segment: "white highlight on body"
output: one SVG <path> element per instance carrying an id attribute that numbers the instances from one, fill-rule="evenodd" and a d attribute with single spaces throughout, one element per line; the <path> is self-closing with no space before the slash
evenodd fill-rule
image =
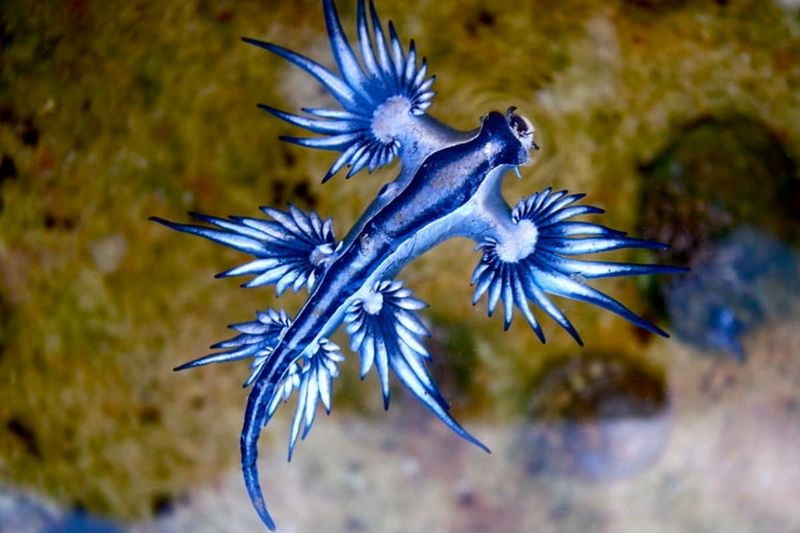
<path id="1" fill-rule="evenodd" d="M 377 292 L 369 291 L 363 298 L 363 307 L 366 313 L 371 315 L 375 315 L 379 313 L 382 308 L 383 304 L 383 297 L 381 293 Z"/>
<path id="2" fill-rule="evenodd" d="M 379 141 L 386 144 L 390 143 L 396 137 L 398 129 L 401 128 L 405 119 L 410 116 L 411 104 L 407 98 L 403 96 L 393 96 L 377 107 L 373 113 L 371 125 L 373 135 Z"/>
<path id="3" fill-rule="evenodd" d="M 505 262 L 512 263 L 516 262 L 529 256 L 534 252 L 538 239 L 538 230 L 535 224 L 531 221 L 527 219 L 523 219 L 518 222 L 514 231 L 510 233 L 496 245 L 496 252 L 499 259 Z"/>
<path id="4" fill-rule="evenodd" d="M 312 251 L 309 257 L 310 262 L 315 266 L 318 266 L 328 259 L 329 259 L 333 251 L 333 246 L 329 243 L 324 243 L 326 244 L 317 245 Z"/>

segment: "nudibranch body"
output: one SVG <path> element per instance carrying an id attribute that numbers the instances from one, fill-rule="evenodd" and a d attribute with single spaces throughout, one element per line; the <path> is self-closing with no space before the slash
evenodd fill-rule
<path id="1" fill-rule="evenodd" d="M 375 367 L 388 408 L 390 371 L 416 397 L 457 434 L 480 447 L 487 449 L 454 420 L 426 365 L 430 356 L 422 343 L 428 331 L 416 312 L 426 306 L 395 278 L 405 265 L 443 241 L 455 237 L 473 238 L 483 255 L 473 275 L 474 303 L 486 292 L 490 316 L 498 303 L 502 303 L 505 328 L 509 328 L 515 306 L 542 341 L 544 337 L 529 301 L 559 324 L 582 345 L 578 332 L 548 296 L 553 295 L 584 301 L 608 309 L 646 330 L 667 335 L 610 297 L 586 284 L 586 280 L 602 277 L 682 272 L 680 267 L 581 260 L 569 257 L 622 248 L 663 248 L 662 244 L 628 237 L 623 233 L 595 223 L 571 220 L 580 215 L 603 213 L 599 208 L 577 203 L 584 195 L 546 189 L 510 207 L 499 191 L 503 177 L 528 161 L 529 151 L 536 148 L 533 125 L 511 107 L 506 113 L 488 112 L 475 131 L 461 132 L 444 125 L 426 113 L 433 96 L 425 59 L 418 65 L 414 43 L 405 51 L 391 22 L 387 39 L 373 5 L 357 1 L 358 59 L 345 35 L 332 0 L 322 1 L 330 43 L 340 76 L 307 58 L 276 45 L 250 39 L 244 41 L 275 53 L 308 72 L 330 92 L 342 109 L 310 108 L 298 116 L 263 105 L 259 106 L 283 120 L 323 136 L 283 139 L 307 147 L 341 152 L 322 181 L 348 167 L 347 178 L 365 168 L 370 172 L 399 157 L 402 167 L 398 177 L 384 188 L 341 242 L 335 240 L 331 221 L 289 205 L 288 211 L 262 208 L 270 219 L 243 217 L 221 218 L 192 214 L 205 225 L 180 224 L 154 219 L 174 229 L 197 235 L 253 255 L 255 259 L 218 276 L 255 276 L 244 287 L 275 285 L 278 294 L 307 287 L 310 295 L 292 321 L 284 311 L 259 311 L 255 321 L 231 325 L 238 336 L 211 346 L 218 351 L 177 368 L 184 368 L 250 358 L 252 371 L 245 384 L 251 386 L 241 438 L 242 467 L 248 492 L 260 517 L 271 530 L 275 527 L 264 502 L 256 468 L 258 437 L 280 404 L 296 393 L 297 403 L 290 430 L 289 454 L 311 428 L 320 402 L 330 412 L 331 386 L 343 358 L 340 349 L 328 339 L 342 325 L 350 336 L 351 349 L 360 355 L 362 377 Z"/>

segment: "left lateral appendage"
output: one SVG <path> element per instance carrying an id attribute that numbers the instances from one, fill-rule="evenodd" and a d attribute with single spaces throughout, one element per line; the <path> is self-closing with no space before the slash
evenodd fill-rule
<path id="1" fill-rule="evenodd" d="M 155 217 L 150 219 L 175 230 L 199 236 L 254 256 L 255 260 L 221 273 L 216 277 L 255 276 L 252 280 L 242 285 L 249 288 L 275 284 L 278 296 L 290 287 L 296 293 L 304 286 L 311 290 L 324 269 L 328 258 L 333 254 L 336 245 L 333 230 L 333 225 L 330 219 L 324 221 L 314 212 L 305 213 L 290 203 L 288 212 L 266 207 L 260 209 L 273 219 L 232 216 L 227 219 L 196 213 L 189 213 L 193 218 L 209 225 L 180 224 Z"/>

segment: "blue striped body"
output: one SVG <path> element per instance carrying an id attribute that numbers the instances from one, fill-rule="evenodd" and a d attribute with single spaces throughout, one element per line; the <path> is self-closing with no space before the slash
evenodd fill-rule
<path id="1" fill-rule="evenodd" d="M 350 300 L 358 293 L 367 290 L 375 280 L 394 277 L 406 264 L 439 242 L 454 235 L 450 230 L 452 224 L 442 224 L 443 219 L 451 218 L 472 198 L 491 170 L 503 166 L 518 166 L 527 160 L 527 152 L 510 131 L 505 118 L 500 113 L 494 112 L 488 115 L 479 134 L 469 141 L 439 150 L 428 157 L 406 186 L 391 201 L 361 223 L 350 241 L 332 261 L 319 283 L 287 331 L 273 358 L 277 373 L 281 374 L 292 358 L 302 355 L 299 351 L 313 345 L 316 340 L 329 336 L 338 326 Z M 427 244 L 414 244 L 414 239 Z M 285 351 L 294 354 L 283 357 Z"/>
<path id="2" fill-rule="evenodd" d="M 510 169 L 518 174 L 535 146 L 533 124 L 513 110 L 486 113 L 478 129 L 468 132 L 454 130 L 425 113 L 433 98 L 426 60 L 418 61 L 413 40 L 405 50 L 391 22 L 386 33 L 373 5 L 357 0 L 358 56 L 343 32 L 333 0 L 322 0 L 327 29 L 339 76 L 308 58 L 274 44 L 250 39 L 244 41 L 278 55 L 307 72 L 333 96 L 341 108 L 303 108 L 305 115 L 295 115 L 261 104 L 266 112 L 320 136 L 282 138 L 300 146 L 340 152 L 322 181 L 346 171 L 347 179 L 365 169 L 370 173 L 398 158 L 402 166 L 397 178 L 384 186 L 341 242 L 336 240 L 331 222 L 290 205 L 287 211 L 262 207 L 268 218 L 234 216 L 223 218 L 191 213 L 202 224 L 182 224 L 154 218 L 160 224 L 252 254 L 251 261 L 221 273 L 219 277 L 250 276 L 244 287 L 275 285 L 277 294 L 306 287 L 310 294 L 293 319 L 282 310 L 257 311 L 255 320 L 231 325 L 238 335 L 213 345 L 213 353 L 182 365 L 177 369 L 247 359 L 252 369 L 244 385 L 251 386 L 240 443 L 244 480 L 254 507 L 267 527 L 276 527 L 264 502 L 257 469 L 258 436 L 281 404 L 296 396 L 297 402 L 289 433 L 289 455 L 311 429 L 320 403 L 330 413 L 332 384 L 344 355 L 329 338 L 341 327 L 349 334 L 350 349 L 359 355 L 362 378 L 373 369 L 377 373 L 385 407 L 389 405 L 390 374 L 457 435 L 487 450 L 450 415 L 448 407 L 428 369 L 430 356 L 423 342 L 429 334 L 418 312 L 426 306 L 395 278 L 407 264 L 450 237 L 472 238 L 482 254 L 473 274 L 473 305 L 485 294 L 490 317 L 499 303 L 507 329 L 517 310 L 543 342 L 545 337 L 530 305 L 555 321 L 580 344 L 584 344 L 574 326 L 549 297 L 553 295 L 579 300 L 604 308 L 657 335 L 668 334 L 587 283 L 593 278 L 683 272 L 680 267 L 577 259 L 572 257 L 623 248 L 661 249 L 666 245 L 628 237 L 624 232 L 574 218 L 602 213 L 602 209 L 578 203 L 584 195 L 544 189 L 510 207 L 501 194 L 501 182 Z"/>

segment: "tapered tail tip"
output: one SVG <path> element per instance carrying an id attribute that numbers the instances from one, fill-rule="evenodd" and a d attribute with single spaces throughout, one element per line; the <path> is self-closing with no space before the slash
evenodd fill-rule
<path id="1" fill-rule="evenodd" d="M 254 465 L 244 467 L 245 485 L 252 504 L 258 515 L 266 527 L 271 531 L 275 531 L 276 527 L 275 523 L 268 511 L 262 495 L 257 472 Z"/>
<path id="2" fill-rule="evenodd" d="M 266 506 L 263 504 L 263 499 L 260 506 L 254 499 L 253 504 L 260 518 L 264 524 L 270 531 L 276 531 L 276 526 L 274 521 L 266 510 Z"/>
<path id="3" fill-rule="evenodd" d="M 242 458 L 242 467 L 246 490 L 253 506 L 265 526 L 271 531 L 275 531 L 276 527 L 275 523 L 268 511 L 263 496 L 258 476 L 257 465 L 256 467 L 257 453 L 255 448 L 257 436 L 249 435 L 249 430 L 247 427 L 245 432 L 243 432 L 241 442 L 243 455 Z M 258 423 L 256 431 L 260 431 L 262 420 L 256 420 L 254 421 L 249 421 L 248 424 L 254 422 Z"/>

